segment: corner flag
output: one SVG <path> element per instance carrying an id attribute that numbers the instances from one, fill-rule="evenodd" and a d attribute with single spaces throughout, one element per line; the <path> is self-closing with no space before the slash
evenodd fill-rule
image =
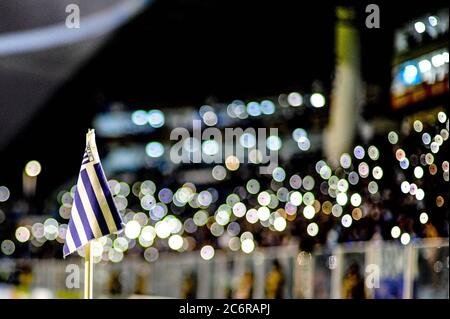
<path id="1" fill-rule="evenodd" d="M 70 220 L 68 226 L 63 252 L 64 257 L 72 253 L 87 244 L 93 239 L 117 232 L 123 228 L 121 217 L 116 207 L 106 178 L 99 157 L 95 140 L 95 131 L 90 129 L 86 135 L 86 149 L 83 158 L 74 197 Z"/>

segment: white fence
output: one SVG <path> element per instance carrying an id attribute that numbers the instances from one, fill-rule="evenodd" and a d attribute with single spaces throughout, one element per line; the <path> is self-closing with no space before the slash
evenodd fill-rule
<path id="1" fill-rule="evenodd" d="M 139 256 L 128 255 L 121 263 L 96 264 L 94 268 L 94 297 L 129 297 L 139 294 L 149 296 L 182 297 L 183 286 L 190 275 L 194 274 L 194 298 L 229 298 L 239 285 L 244 273 L 253 273 L 252 298 L 264 298 L 267 275 L 275 259 L 279 262 L 285 278 L 283 298 L 343 298 L 344 278 L 349 267 L 356 264 L 364 281 L 366 297 L 371 298 L 449 298 L 449 292 L 449 243 L 447 238 L 421 240 L 404 246 L 396 242 L 376 241 L 341 244 L 330 251 L 318 250 L 313 253 L 299 252 L 297 246 L 274 247 L 257 249 L 253 254 L 236 253 L 217 251 L 214 258 L 209 261 L 202 260 L 198 253 L 162 254 L 155 263 L 144 262 Z M 26 260 L 0 259 L 0 297 L 6 298 L 15 296 L 1 291 L 22 285 L 21 280 L 11 280 L 15 272 L 19 279 L 23 265 L 30 265 L 32 270 L 28 286 L 32 292 L 38 292 L 25 297 L 77 298 L 82 295 L 82 283 L 79 289 L 67 289 L 66 284 L 67 274 L 66 265 L 76 263 L 83 270 L 81 258 L 75 258 L 67 260 Z"/>

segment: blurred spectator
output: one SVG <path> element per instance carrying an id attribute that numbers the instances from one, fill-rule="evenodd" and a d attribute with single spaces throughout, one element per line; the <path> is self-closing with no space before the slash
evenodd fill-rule
<path id="1" fill-rule="evenodd" d="M 120 295 L 122 292 L 122 285 L 120 281 L 120 273 L 117 271 L 113 271 L 110 276 L 109 285 L 109 293 L 112 295 Z"/>
<path id="2" fill-rule="evenodd" d="M 283 298 L 283 293 L 285 278 L 282 268 L 278 260 L 276 258 L 273 262 L 272 268 L 268 275 L 266 279 L 266 298 L 273 299 L 279 299 Z"/>
<path id="3" fill-rule="evenodd" d="M 249 271 L 246 271 L 242 277 L 238 287 L 235 293 L 234 299 L 251 299 L 253 295 L 254 277 L 253 272 Z"/>
<path id="4" fill-rule="evenodd" d="M 196 298 L 197 290 L 197 278 L 195 274 L 193 273 L 188 274 L 190 275 L 185 276 L 185 277 L 182 283 L 181 290 L 181 298 L 186 299 L 194 299 Z"/>
<path id="5" fill-rule="evenodd" d="M 343 299 L 366 299 L 365 293 L 364 280 L 360 273 L 360 266 L 356 263 L 352 263 L 349 267 L 345 276 L 343 280 L 343 293 L 342 295 Z"/>

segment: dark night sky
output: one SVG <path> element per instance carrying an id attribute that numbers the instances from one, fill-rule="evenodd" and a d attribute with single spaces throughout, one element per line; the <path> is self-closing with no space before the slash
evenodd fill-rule
<path id="1" fill-rule="evenodd" d="M 334 53 L 334 2 L 318 1 L 297 1 L 292 3 L 284 2 L 245 1 L 175 0 L 158 1 L 145 12 L 119 31 L 104 48 L 71 79 L 63 85 L 21 134 L 15 138 L 1 154 L 0 181 L 11 188 L 13 194 L 21 188 L 21 172 L 27 160 L 34 159 L 41 161 L 43 168 L 40 180 L 42 195 L 46 195 L 70 177 L 76 176 L 84 146 L 84 135 L 91 122 L 93 115 L 100 111 L 104 102 L 118 100 L 138 108 L 147 108 L 155 106 L 199 105 L 211 96 L 225 102 L 238 98 L 242 99 L 270 95 L 297 89 L 309 90 L 314 81 L 319 81 L 327 91 L 333 77 Z M 386 87 L 389 83 L 391 54 L 392 32 L 394 27 L 416 16 L 428 12 L 413 1 L 402 1 L 395 7 L 386 1 L 378 1 L 381 8 L 381 30 L 362 29 L 363 75 L 366 81 Z M 357 1 L 357 13 L 365 15 L 364 4 Z M 424 2 L 431 8 L 440 7 L 433 2 Z"/>

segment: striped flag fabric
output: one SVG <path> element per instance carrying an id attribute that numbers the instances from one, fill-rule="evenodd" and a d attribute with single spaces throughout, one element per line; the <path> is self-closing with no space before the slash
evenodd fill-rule
<path id="1" fill-rule="evenodd" d="M 91 240 L 102 237 L 109 234 L 115 233 L 123 228 L 123 223 L 120 215 L 117 209 L 101 164 L 96 145 L 95 138 L 95 132 L 92 128 L 86 135 L 86 149 L 83 157 L 80 171 L 74 195 L 74 199 L 64 245 L 63 250 L 64 258 L 86 244 Z"/>

